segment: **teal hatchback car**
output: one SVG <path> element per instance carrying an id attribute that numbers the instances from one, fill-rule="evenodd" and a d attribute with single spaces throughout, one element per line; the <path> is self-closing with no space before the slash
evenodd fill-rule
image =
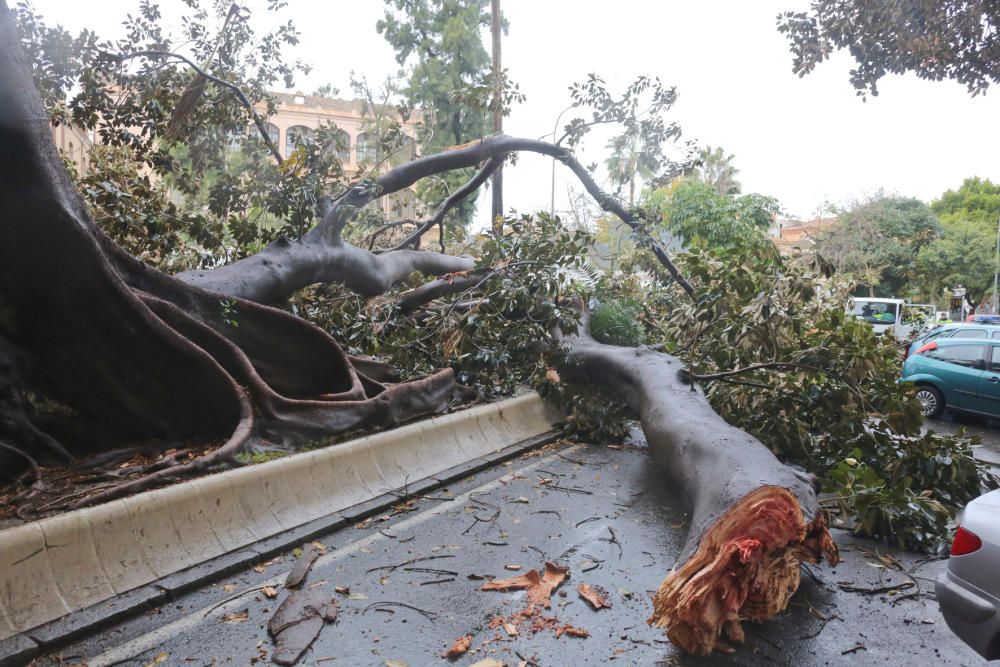
<path id="1" fill-rule="evenodd" d="M 901 381 L 915 384 L 924 416 L 937 417 L 947 409 L 989 416 L 1000 417 L 1000 340 L 976 338 L 943 338 L 939 337 L 918 348 L 908 356 L 903 367 Z"/>

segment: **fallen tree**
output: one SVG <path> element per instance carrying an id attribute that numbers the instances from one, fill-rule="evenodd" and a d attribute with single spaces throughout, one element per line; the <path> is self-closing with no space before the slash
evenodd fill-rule
<path id="1" fill-rule="evenodd" d="M 481 170 L 460 193 L 472 193 L 498 163 L 517 151 L 551 156 L 569 168 L 604 209 L 624 221 L 686 294 L 694 292 L 662 246 L 644 232 L 644 222 L 601 189 L 568 148 L 540 141 L 496 136 L 391 169 L 332 198 L 317 225 L 299 238 L 280 237 L 256 255 L 219 267 L 169 276 L 131 257 L 98 229 L 64 170 L 5 3 L 0 0 L 0 347 L 5 395 L 1 456 L 35 471 L 39 462 L 139 441 L 152 451 L 176 451 L 117 484 L 76 504 L 94 503 L 239 462 L 237 454 L 258 447 L 293 447 L 313 437 L 388 426 L 446 408 L 453 399 L 467 397 L 449 369 L 407 382 L 392 382 L 391 367 L 349 356 L 326 331 L 270 305 L 315 282 L 336 282 L 366 297 L 381 294 L 414 271 L 436 276 L 473 268 L 471 259 L 411 249 L 419 235 L 379 254 L 344 241 L 344 226 L 369 202 L 442 172 L 476 166 Z M 696 389 L 678 379 L 679 360 L 656 353 L 601 346 L 582 334 L 571 341 L 572 354 L 584 371 L 628 396 L 652 443 L 693 504 L 692 531 L 678 570 L 668 578 L 657 598 L 654 620 L 670 625 L 671 638 L 686 650 L 705 653 L 741 637 L 740 618 L 764 619 L 782 609 L 797 585 L 798 561 L 835 556 L 809 478 L 782 465 L 753 438 L 725 423 Z M 484 280 L 469 274 L 444 278 L 406 296 L 402 307 L 410 311 L 445 293 L 465 292 Z M 66 418 L 45 423 L 65 446 L 37 428 L 20 392 L 28 390 L 58 402 Z M 508 265 L 489 268 L 488 273 L 511 271 Z"/>
<path id="2" fill-rule="evenodd" d="M 623 400 L 639 419 L 651 452 L 666 472 L 671 486 L 684 496 L 690 508 L 689 535 L 674 567 L 655 595 L 649 624 L 666 628 L 671 641 L 688 652 L 702 654 L 731 649 L 726 641 L 743 642 L 742 620 L 763 621 L 784 610 L 799 584 L 800 563 L 826 560 L 832 565 L 838 562 L 837 549 L 827 529 L 826 518 L 817 501 L 818 482 L 814 476 L 783 464 L 760 441 L 728 423 L 715 412 L 679 358 L 645 348 L 620 347 L 596 342 L 588 333 L 588 317 L 583 318 L 579 334 L 565 338 L 567 361 L 563 377 L 593 384 Z"/>

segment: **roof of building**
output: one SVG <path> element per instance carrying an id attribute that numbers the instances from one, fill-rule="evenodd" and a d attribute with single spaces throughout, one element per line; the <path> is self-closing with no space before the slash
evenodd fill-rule
<path id="1" fill-rule="evenodd" d="M 838 222 L 838 218 L 834 217 L 818 218 L 805 222 L 791 221 L 796 224 L 782 224 L 778 234 L 771 239 L 782 253 L 787 253 L 804 250 L 814 245 L 818 236 L 829 229 Z"/>
<path id="2" fill-rule="evenodd" d="M 292 106 L 301 106 L 326 109 L 332 111 L 362 113 L 366 103 L 362 100 L 347 100 L 335 98 L 306 95 L 298 93 L 283 93 L 271 92 L 277 103 Z"/>

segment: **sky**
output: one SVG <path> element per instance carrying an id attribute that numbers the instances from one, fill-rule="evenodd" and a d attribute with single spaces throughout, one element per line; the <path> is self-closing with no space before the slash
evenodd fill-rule
<path id="1" fill-rule="evenodd" d="M 557 117 L 570 103 L 569 86 L 593 72 L 602 76 L 613 89 L 621 90 L 639 74 L 653 75 L 678 88 L 679 99 L 667 117 L 680 123 L 684 139 L 722 148 L 733 157 L 744 191 L 776 196 L 788 217 L 813 218 L 827 205 L 847 205 L 881 190 L 930 202 L 972 175 L 1000 182 L 1000 89 L 974 98 L 957 82 L 925 82 L 914 76 L 888 76 L 880 82 L 880 96 L 861 100 L 849 83 L 850 57 L 840 52 L 803 79 L 794 74 L 787 39 L 776 31 L 777 13 L 808 8 L 804 0 L 702 0 L 695 2 L 632 0 L 500 0 L 510 28 L 502 43 L 504 65 L 527 98 L 503 123 L 506 134 L 538 138 L 552 133 Z M 393 51 L 374 28 L 386 5 L 379 0 L 289 0 L 288 7 L 277 15 L 264 12 L 265 0 L 243 0 L 259 16 L 294 20 L 302 35 L 294 55 L 311 64 L 314 70 L 296 84 L 306 94 L 328 82 L 347 94 L 351 69 L 377 82 L 398 68 Z M 37 12 L 72 31 L 87 26 L 106 37 L 116 37 L 120 18 L 136 7 L 137 0 L 102 0 L 99 13 L 88 3 L 59 0 L 32 0 Z M 504 205 L 521 213 L 550 208 L 551 159 L 525 155 L 504 176 Z M 556 211 L 567 209 L 567 187 L 576 185 L 568 171 L 559 166 L 555 174 Z M 603 140 L 599 136 L 583 147 L 583 164 L 603 161 Z M 181 7 L 180 0 L 161 1 L 168 26 Z M 481 196 L 479 218 L 489 219 L 489 196 Z M 561 126 L 574 116 L 572 111 L 563 114 Z"/>

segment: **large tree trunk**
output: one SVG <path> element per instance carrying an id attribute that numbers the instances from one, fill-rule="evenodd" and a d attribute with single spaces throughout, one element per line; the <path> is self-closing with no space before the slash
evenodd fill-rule
<path id="1" fill-rule="evenodd" d="M 168 466 L 136 483 L 126 483 L 90 500 L 102 500 L 195 472 L 237 462 L 234 455 L 257 444 L 288 445 L 304 438 L 393 424 L 442 409 L 457 391 L 450 370 L 410 383 L 386 384 L 360 373 L 333 339 L 320 329 L 284 312 L 237 298 L 213 294 L 149 268 L 120 250 L 97 230 L 68 177 L 50 136 L 49 122 L 39 100 L 7 6 L 0 0 L 0 384 L 0 438 L 15 439 L 0 449 L 5 471 L 61 452 L 43 437 L 25 438 L 23 406 L 15 397 L 26 387 L 67 405 L 86 428 L 118 441 L 159 438 L 164 449 L 187 437 L 214 438 L 228 435 L 228 441 L 211 454 L 177 466 Z M 405 271 L 427 266 L 403 253 L 382 266 L 389 278 L 371 271 L 358 279 L 395 280 Z M 470 261 L 452 257 L 445 271 L 467 267 Z"/>
<path id="2" fill-rule="evenodd" d="M 666 628 L 669 639 L 687 652 L 702 654 L 728 649 L 725 640 L 743 641 L 742 620 L 763 621 L 784 609 L 798 586 L 801 561 L 818 562 L 824 555 L 832 565 L 839 559 L 816 499 L 815 481 L 810 475 L 782 464 L 760 441 L 726 422 L 714 411 L 699 388 L 683 380 L 683 363 L 677 358 L 644 348 L 626 348 L 600 344 L 583 333 L 567 338 L 570 366 L 564 375 L 591 382 L 623 399 L 639 418 L 652 453 L 665 470 L 670 484 L 683 495 L 690 507 L 690 528 L 683 552 L 654 597 L 654 609 L 649 623 Z"/>

